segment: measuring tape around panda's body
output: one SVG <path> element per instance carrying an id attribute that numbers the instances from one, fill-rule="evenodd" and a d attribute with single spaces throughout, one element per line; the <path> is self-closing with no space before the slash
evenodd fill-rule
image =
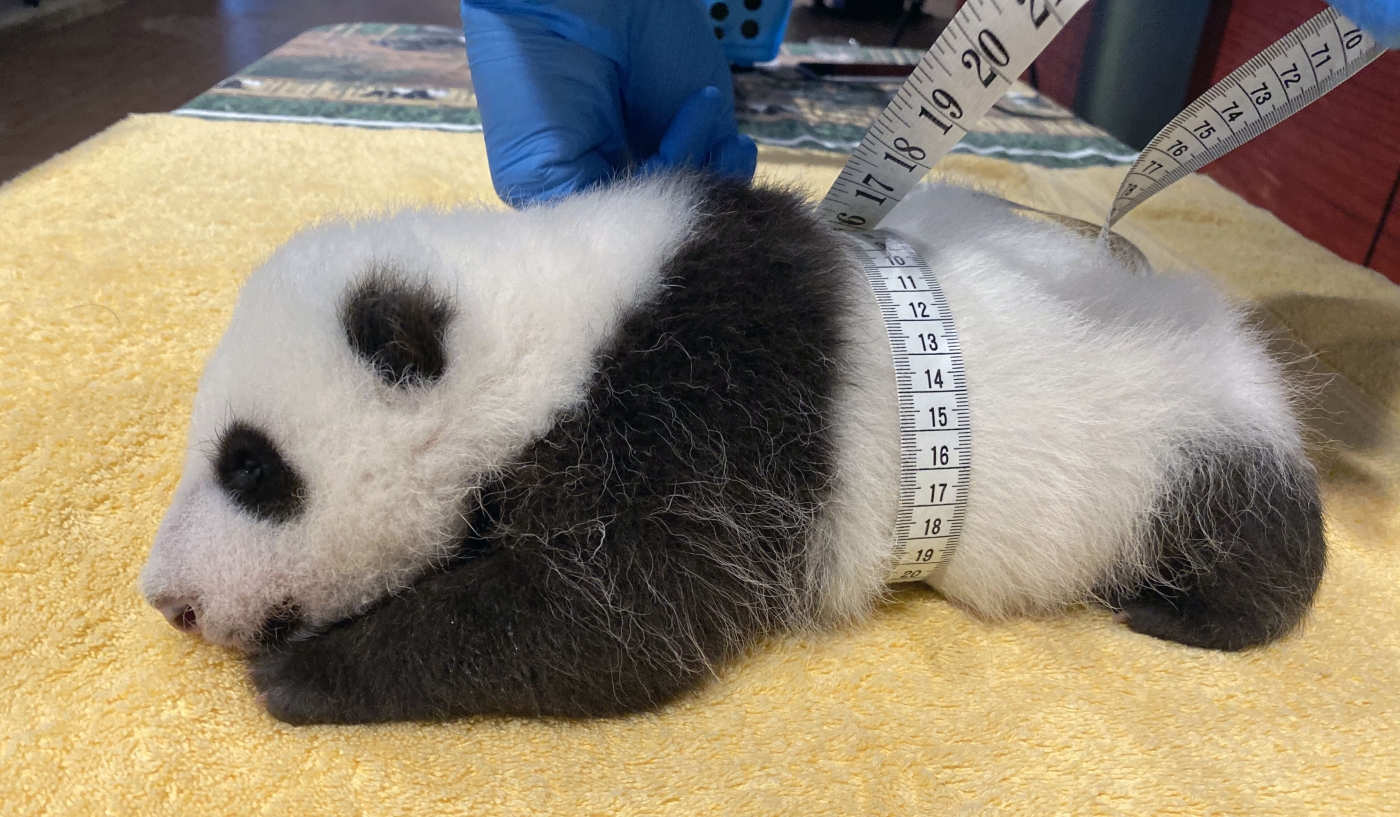
<path id="1" fill-rule="evenodd" d="M 967 389 L 960 349 L 950 307 L 928 265 L 906 242 L 883 232 L 854 233 L 864 270 L 880 308 L 892 350 L 899 398 L 901 457 L 900 503 L 896 519 L 895 549 L 887 581 L 896 582 L 935 579 L 956 549 L 964 520 L 970 477 L 970 420 Z"/>
<path id="2" fill-rule="evenodd" d="M 821 204 L 818 212 L 838 229 L 855 231 L 866 273 L 882 311 L 894 359 L 900 412 L 901 460 L 900 498 L 890 582 L 936 580 L 954 553 L 961 534 L 970 482 L 971 434 L 967 386 L 951 311 L 928 265 L 903 240 L 873 230 L 1003 94 L 1087 0 L 968 0 L 871 127 Z M 1121 185 L 1103 232 L 1129 211 L 1170 184 L 1264 132 L 1348 79 L 1382 52 L 1376 41 L 1330 7 L 1216 84 L 1177 117 L 1141 153 Z"/>

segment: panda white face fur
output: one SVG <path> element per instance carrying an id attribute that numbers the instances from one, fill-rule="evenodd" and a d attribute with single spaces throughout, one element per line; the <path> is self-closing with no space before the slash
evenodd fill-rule
<path id="1" fill-rule="evenodd" d="M 336 621 L 403 587 L 429 564 L 445 559 L 467 531 L 466 498 L 526 443 L 542 435 L 558 412 L 582 399 L 591 357 L 624 310 L 656 292 L 655 270 L 687 232 L 691 202 L 679 185 L 652 187 L 614 206 L 613 218 L 599 218 L 596 201 L 581 200 L 520 214 L 483 211 L 451 214 L 408 212 L 382 221 L 334 224 L 307 231 L 284 246 L 246 282 L 232 322 L 201 379 L 193 413 L 185 472 L 142 579 L 146 596 L 215 643 L 251 650 L 266 624 L 317 628 Z M 255 492 L 238 488 L 254 469 L 263 476 Z M 426 316 L 425 326 L 400 325 Z"/>
<path id="2" fill-rule="evenodd" d="M 765 633 L 859 616 L 880 596 L 893 540 L 899 454 L 892 364 L 879 314 L 847 246 L 790 193 L 674 176 L 632 183 L 523 211 L 404 212 L 387 218 L 319 226 L 294 238 L 248 279 L 232 321 L 198 386 L 183 477 L 142 574 L 142 592 L 177 627 L 247 652 L 270 711 L 291 723 L 436 718 L 478 712 L 604 714 L 654 706 L 701 682 L 710 668 Z M 984 615 L 1043 612 L 1088 599 L 1112 605 L 1135 630 L 1199 646 L 1238 650 L 1288 633 L 1308 610 L 1325 558 L 1316 488 L 1277 372 L 1236 312 L 1199 281 L 1136 274 L 1063 228 L 1022 220 L 997 201 L 950 187 L 915 194 L 888 224 L 926 256 L 952 303 L 969 376 L 974 444 L 972 485 L 962 544 L 940 586 L 948 597 Z"/>

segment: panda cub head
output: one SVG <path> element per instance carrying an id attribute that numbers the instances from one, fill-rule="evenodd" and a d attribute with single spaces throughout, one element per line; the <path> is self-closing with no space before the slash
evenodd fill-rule
<path id="1" fill-rule="evenodd" d="M 595 353 L 626 310 L 656 289 L 656 271 L 685 235 L 692 205 L 690 188 L 679 182 L 642 185 L 611 198 L 602 217 L 594 196 L 581 196 L 552 207 L 514 213 L 477 210 L 402 213 L 385 219 L 324 225 L 296 236 L 248 279 L 227 332 L 209 361 L 195 397 L 184 473 L 141 576 L 141 591 L 174 625 L 214 643 L 252 651 L 271 640 L 307 633 L 363 610 L 451 556 L 472 528 L 474 498 L 497 470 L 585 394 Z"/>
<path id="2" fill-rule="evenodd" d="M 263 305 L 255 316 L 242 309 L 203 378 L 193 417 L 193 444 L 180 487 L 160 531 L 142 582 L 147 596 L 177 628 L 200 633 L 213 642 L 246 649 L 271 636 L 351 612 L 400 582 L 416 567 L 404 552 L 433 545 L 452 533 L 456 520 L 445 511 L 443 489 L 433 478 L 453 479 L 430 461 L 444 430 L 444 418 L 431 393 L 448 372 L 447 344 L 459 313 L 444 283 L 415 280 L 392 264 L 370 263 L 349 282 L 329 315 L 282 282 L 264 278 L 251 282 L 243 300 Z M 374 536 L 373 524 L 390 528 Z"/>

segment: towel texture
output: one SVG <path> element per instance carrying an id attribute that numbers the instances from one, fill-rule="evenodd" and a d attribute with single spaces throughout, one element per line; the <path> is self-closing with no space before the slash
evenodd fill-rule
<path id="1" fill-rule="evenodd" d="M 700 814 L 1380 814 L 1400 803 L 1400 456 L 1391 433 L 1400 409 L 1400 289 L 1322 250 L 1204 178 L 1190 178 L 1133 213 L 1121 227 L 1160 268 L 1202 267 L 1320 350 L 1320 365 L 1347 376 L 1325 384 L 1316 414 L 1333 443 L 1318 448 L 1334 549 L 1316 612 L 1303 631 L 1270 648 L 1227 656 L 1144 639 L 1086 608 L 1053 620 L 977 621 L 926 589 L 904 589 L 868 623 L 818 637 L 776 639 L 725 669 L 703 692 L 653 715 L 587 722 L 484 718 L 437 725 L 288 728 L 262 713 L 237 657 L 177 633 L 139 598 L 134 580 L 179 475 L 189 403 L 202 365 L 230 315 L 242 277 L 299 227 L 330 213 L 491 197 L 480 135 L 201 121 L 159 115 L 135 117 L 0 188 L 0 770 L 0 812 L 7 814 Z M 1094 221 L 1102 217 L 1121 169 L 1056 171 L 971 157 L 949 157 L 939 169 L 1024 203 Z M 824 190 L 841 166 L 832 156 L 767 149 L 759 173 Z"/>

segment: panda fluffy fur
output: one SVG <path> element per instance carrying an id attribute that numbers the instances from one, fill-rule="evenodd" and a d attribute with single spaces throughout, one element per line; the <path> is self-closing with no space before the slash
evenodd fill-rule
<path id="1" fill-rule="evenodd" d="M 524 211 L 407 211 L 383 219 L 321 225 L 296 236 L 253 274 L 198 387 L 183 476 L 142 575 L 143 593 L 177 627 L 249 653 L 254 681 L 272 715 L 293 723 L 434 719 L 483 712 L 595 716 L 652 708 L 695 686 L 761 635 L 858 618 L 881 596 L 891 559 L 899 467 L 896 396 L 886 330 L 849 244 L 792 192 L 679 176 L 636 181 Z M 1024 220 L 997 200 L 954 187 L 928 187 L 910 197 L 886 223 L 929 261 L 952 306 L 968 372 L 973 440 L 971 485 L 961 545 L 939 585 L 946 597 L 985 617 L 1048 613 L 1085 600 L 1110 605 L 1133 630 L 1199 647 L 1236 650 L 1282 637 L 1306 614 L 1323 571 L 1325 547 L 1318 494 L 1280 374 L 1238 312 L 1200 280 L 1136 273 L 1063 227 Z"/>

